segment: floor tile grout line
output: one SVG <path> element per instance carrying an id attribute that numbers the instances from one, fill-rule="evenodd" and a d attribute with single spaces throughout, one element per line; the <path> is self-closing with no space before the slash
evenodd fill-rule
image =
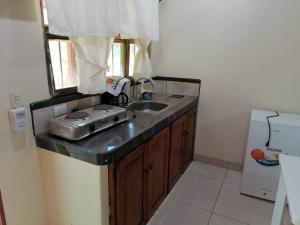
<path id="1" fill-rule="evenodd" d="M 195 209 L 199 209 L 210 213 L 213 212 L 208 209 L 204 208 L 203 208 L 199 206 L 196 206 L 192 204 L 190 204 L 186 202 L 179 200 L 175 199 L 171 198 L 173 199 L 169 199 L 171 200 L 182 204 L 193 208 Z"/>
<path id="2" fill-rule="evenodd" d="M 212 213 L 221 217 L 227 218 L 226 219 L 234 221 L 245 225 L 251 225 L 249 224 L 244 222 L 230 217 L 222 215 L 223 214 L 216 213 Z"/>
<path id="3" fill-rule="evenodd" d="M 241 185 L 241 177 L 239 179 L 239 184 L 238 184 L 228 181 L 227 182 L 225 178 L 224 183 L 233 185 L 238 186 L 240 187 Z M 241 173 L 241 175 L 242 177 L 242 173 L 243 172 L 237 171 Z M 232 169 L 228 169 L 228 171 L 229 173 L 229 170 L 233 170 Z"/>
<path id="4" fill-rule="evenodd" d="M 241 185 L 240 184 L 236 184 L 224 181 L 225 184 L 228 184 L 240 187 Z"/>
<path id="5" fill-rule="evenodd" d="M 179 200 L 173 199 L 171 198 L 172 200 L 177 201 L 183 204 L 194 207 L 195 208 L 201 209 L 211 213 L 208 223 L 209 224 L 214 213 L 215 208 L 221 192 L 222 188 L 224 184 L 228 184 L 241 187 L 239 185 L 229 182 L 226 181 L 226 178 L 230 169 L 231 168 L 224 168 L 226 171 L 224 176 L 222 179 L 218 179 L 214 177 L 209 176 L 201 173 L 189 170 L 187 170 L 187 174 L 190 174 L 207 178 L 212 179 L 216 181 L 217 181 L 221 182 L 221 186 L 215 202 L 212 212 L 211 212 L 208 210 L 201 207 L 197 207 L 193 205 L 183 202 Z M 231 218 L 215 213 L 215 214 L 231 220 L 234 221 L 247 225 L 250 225 L 246 223 L 245 222 L 239 221 L 235 219 Z M 224 167 L 220 167 L 218 168 L 222 168 Z M 209 164 L 207 165 L 212 165 L 210 164 Z M 218 167 L 217 165 L 216 167 Z"/>
<path id="6" fill-rule="evenodd" d="M 187 174 L 189 173 L 195 175 L 204 177 L 212 179 L 217 181 L 227 183 L 225 184 L 230 184 L 238 186 L 242 186 L 239 184 L 234 184 L 236 183 L 226 181 L 226 177 L 229 171 L 229 170 L 233 170 L 236 171 L 236 170 L 228 168 L 223 167 L 208 163 L 202 163 L 204 164 L 211 165 L 215 167 L 222 168 L 220 169 L 224 169 L 226 170 L 225 175 L 226 176 L 221 179 L 216 178 L 208 175 L 202 174 L 203 173 L 193 171 L 188 168 L 186 172 Z M 242 171 L 238 171 L 236 172 L 240 172 Z"/>
<path id="7" fill-rule="evenodd" d="M 215 180 L 222 181 L 224 180 L 224 176 L 222 179 L 220 179 L 207 175 L 203 174 L 199 172 L 192 171 L 190 167 L 189 167 L 186 172 L 191 173 L 197 175 L 199 175 L 210 178 Z M 222 167 L 208 163 L 201 162 L 203 163 L 201 164 L 204 164 L 216 167 L 216 168 L 223 169 L 226 171 L 225 174 L 226 177 L 227 171 L 230 169 L 228 168 Z M 192 162 L 196 162 L 198 161 L 194 161 Z"/>
<path id="8" fill-rule="evenodd" d="M 212 212 L 209 219 L 208 224 L 209 225 L 209 224 L 214 213 L 215 208 L 218 200 L 219 198 L 219 196 L 221 192 L 224 182 L 228 173 L 228 168 L 227 168 L 224 176 L 222 180 L 221 186 L 217 195 L 217 197 L 214 205 L 213 208 Z"/>
<path id="9" fill-rule="evenodd" d="M 169 201 L 170 200 L 175 201 L 190 207 L 197 209 L 203 210 L 208 212 L 211 213 L 211 211 L 205 208 L 199 207 L 201 206 L 196 206 L 192 204 L 190 204 L 186 202 L 176 199 L 175 195 L 173 198 L 171 195 Z M 219 182 L 223 182 L 221 180 L 217 180 L 210 177 L 209 177 L 199 174 L 196 175 L 202 177 L 212 179 Z M 188 170 L 182 175 L 189 175 L 187 174 L 192 173 Z M 172 192 L 174 190 L 173 188 Z M 192 174 L 194 175 L 193 172 Z M 171 192 L 169 193 L 171 194 Z"/>
<path id="10" fill-rule="evenodd" d="M 222 183 L 220 190 L 215 203 L 213 210 L 212 215 L 214 214 L 225 218 L 231 220 L 245 225 L 249 225 L 249 224 L 242 221 L 237 220 L 237 219 L 222 215 L 223 214 L 216 213 L 214 212 L 217 202 L 219 198 L 219 196 L 221 192 L 222 188 L 224 184 L 228 184 L 236 186 L 239 186 L 240 188 L 240 185 L 235 184 L 227 182 L 226 183 L 226 178 L 229 171 L 229 168 L 228 168 L 225 175 L 223 180 Z M 211 220 L 211 219 L 210 217 L 209 224 Z"/>
<path id="11" fill-rule="evenodd" d="M 218 168 L 223 168 L 225 169 L 225 173 L 222 179 L 220 179 L 207 175 L 193 171 L 189 170 L 191 169 L 189 167 L 183 175 L 193 175 L 205 178 L 212 179 L 212 180 L 220 182 L 221 184 L 218 194 L 211 212 L 209 209 L 203 208 L 199 206 L 196 206 L 180 200 L 178 200 L 175 198 L 170 197 L 169 200 L 170 201 L 174 201 L 179 203 L 193 208 L 196 209 L 202 210 L 211 214 L 210 215 L 208 222 L 208 225 L 211 221 L 213 214 L 223 217 L 227 219 L 241 223 L 245 225 L 250 225 L 246 223 L 229 217 L 216 213 L 214 213 L 215 208 L 217 203 L 222 189 L 224 184 L 229 184 L 237 186 L 241 186 L 239 185 L 228 182 L 225 181 L 227 176 L 230 169 L 228 168 L 220 167 Z M 162 221 L 158 221 L 157 225 L 161 225 Z M 210 164 L 209 164 L 207 165 L 212 165 Z"/>
<path id="12" fill-rule="evenodd" d="M 183 175 L 187 175 L 189 174 L 194 175 L 205 178 L 213 180 L 221 183 L 221 186 L 217 196 L 217 198 L 219 194 L 223 183 L 226 177 L 228 169 L 227 168 L 223 168 L 225 169 L 225 173 L 222 179 L 218 179 L 214 178 L 213 177 L 198 173 L 193 172 L 188 169 L 187 170 Z M 170 197 L 170 200 L 172 200 L 183 204 L 194 208 L 196 209 L 200 209 L 206 211 L 210 213 L 213 213 L 214 208 L 213 206 L 212 211 L 209 211 L 211 210 L 198 206 L 193 205 L 195 204 L 190 204 L 186 202 L 179 200 L 174 197 Z M 216 203 L 217 202 L 215 202 L 214 207 Z"/>
<path id="13" fill-rule="evenodd" d="M 215 178 L 210 176 L 195 172 L 189 171 L 186 172 L 189 173 L 193 175 L 200 176 L 207 178 L 208 178 L 212 179 L 216 181 L 223 182 L 224 178 L 220 179 Z M 226 172 L 225 175 L 226 177 Z"/>

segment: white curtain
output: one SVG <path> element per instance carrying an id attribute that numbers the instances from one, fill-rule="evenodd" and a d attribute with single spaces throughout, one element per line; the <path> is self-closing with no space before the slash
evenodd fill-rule
<path id="1" fill-rule="evenodd" d="M 151 76 L 152 69 L 148 50 L 150 42 L 149 40 L 139 39 L 135 39 L 135 43 L 138 49 L 137 54 L 136 52 L 135 58 L 133 74 L 134 79 L 144 78 L 148 78 L 148 80 Z"/>
<path id="2" fill-rule="evenodd" d="M 115 0 L 46 0 L 47 13 L 49 24 L 49 32 L 53 34 L 64 36 L 79 37 L 113 37 L 117 31 L 114 25 Z"/>
<path id="3" fill-rule="evenodd" d="M 106 72 L 108 68 L 107 63 L 108 59 L 112 46 L 114 38 L 105 38 L 83 37 L 76 38 L 71 38 L 72 43 L 74 49 L 76 53 L 76 64 L 77 72 L 79 76 L 78 88 L 78 92 L 85 94 L 93 94 L 102 93 L 106 91 Z"/>
<path id="4" fill-rule="evenodd" d="M 126 38 L 142 38 L 148 40 L 158 40 L 159 36 L 159 0 L 46 0 L 46 4 L 48 13 L 49 29 L 50 33 L 63 36 L 80 37 L 112 37 L 118 34 Z"/>
<path id="5" fill-rule="evenodd" d="M 118 26 L 118 30 L 122 38 L 131 38 L 133 39 L 142 38 L 146 40 L 159 40 L 159 0 L 117 0 L 118 11 L 117 12 Z"/>

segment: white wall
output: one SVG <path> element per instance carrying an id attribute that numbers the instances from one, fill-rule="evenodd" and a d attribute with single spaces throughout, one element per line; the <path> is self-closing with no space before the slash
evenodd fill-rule
<path id="1" fill-rule="evenodd" d="M 46 74 L 42 33 L 39 10 L 38 0 L 0 0 L 0 106 L 0 187 L 2 194 L 8 225 L 46 225 L 44 202 L 41 185 L 41 181 L 34 139 L 32 133 L 31 123 L 29 109 L 29 103 L 38 100 L 49 98 Z M 10 108 L 9 93 L 11 89 L 20 89 L 23 94 L 24 104 L 27 110 L 27 129 L 23 134 L 15 135 L 10 132 L 7 109 Z"/>
<path id="2" fill-rule="evenodd" d="M 109 225 L 109 203 L 108 166 L 100 166 L 92 164 L 53 152 L 42 149 L 38 149 L 38 157 L 40 162 L 44 188 L 44 194 L 46 202 L 48 225 Z"/>
<path id="3" fill-rule="evenodd" d="M 153 44 L 152 57 L 154 74 L 165 75 L 174 75 L 180 77 L 187 77 L 200 78 L 203 82 L 200 99 L 196 149 L 196 153 L 215 158 L 237 163 L 242 163 L 249 123 L 250 110 L 254 108 L 283 111 L 300 114 L 300 1 L 290 0 L 186 0 L 162 0 L 160 7 L 160 43 Z"/>

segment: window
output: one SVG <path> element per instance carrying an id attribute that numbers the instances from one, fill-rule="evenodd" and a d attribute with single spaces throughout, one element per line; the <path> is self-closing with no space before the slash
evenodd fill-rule
<path id="1" fill-rule="evenodd" d="M 44 32 L 45 44 L 46 56 L 47 64 L 48 80 L 50 93 L 54 96 L 62 94 L 72 93 L 76 92 L 77 77 L 75 63 L 75 53 L 73 49 L 70 41 L 68 37 L 66 37 L 49 34 L 48 29 L 48 23 L 46 5 L 45 0 L 41 0 L 41 7 Z"/>
<path id="2" fill-rule="evenodd" d="M 75 87 L 77 83 L 77 79 L 75 70 L 74 55 L 75 54 L 72 48 L 71 44 L 69 40 L 49 39 L 48 41 L 50 53 L 50 57 L 52 66 L 52 71 L 54 79 L 56 89 L 60 90 L 66 88 Z"/>
<path id="3" fill-rule="evenodd" d="M 75 53 L 72 47 L 72 45 L 68 37 L 53 35 L 48 33 L 48 23 L 46 5 L 45 0 L 41 0 L 41 3 L 45 43 L 47 66 L 49 86 L 50 93 L 54 96 L 64 94 L 76 92 L 77 88 L 76 85 L 78 80 L 75 63 Z M 108 61 L 108 67 L 107 76 L 122 76 L 129 77 L 133 75 L 134 61 L 137 48 L 133 40 L 122 40 L 116 36 Z"/>
<path id="4" fill-rule="evenodd" d="M 108 70 L 106 74 L 108 76 L 125 76 L 126 72 L 125 70 L 126 54 L 126 41 L 124 40 L 115 40 L 115 43 L 113 44 L 111 52 L 108 59 Z"/>
<path id="5" fill-rule="evenodd" d="M 137 52 L 137 50 L 138 50 L 136 45 L 132 42 L 133 43 L 129 43 L 129 67 L 128 74 L 129 76 L 133 76 L 133 72 L 134 66 L 135 56 Z"/>

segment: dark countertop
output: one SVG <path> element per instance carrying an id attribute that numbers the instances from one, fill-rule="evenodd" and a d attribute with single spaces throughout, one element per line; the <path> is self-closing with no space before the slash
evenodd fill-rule
<path id="1" fill-rule="evenodd" d="M 153 98 L 153 101 L 164 103 L 166 103 L 170 106 L 159 113 L 140 112 L 136 111 L 136 118 L 132 118 L 132 113 L 128 112 L 130 120 L 93 135 L 80 141 L 71 141 L 46 133 L 36 135 L 36 142 L 38 147 L 55 152 L 96 165 L 106 165 L 118 161 L 137 147 L 153 136 L 161 130 L 169 125 L 175 120 L 198 104 L 198 97 L 187 96 L 178 99 L 164 96 L 158 96 Z"/>

